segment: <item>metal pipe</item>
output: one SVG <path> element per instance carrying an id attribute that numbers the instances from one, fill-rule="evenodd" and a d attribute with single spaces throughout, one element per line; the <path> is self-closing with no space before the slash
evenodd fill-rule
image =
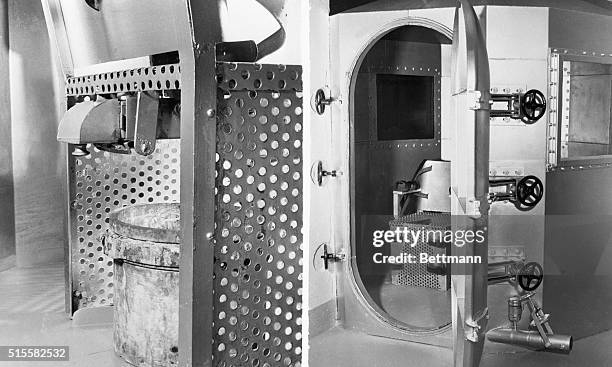
<path id="1" fill-rule="evenodd" d="M 490 262 L 488 263 L 488 267 L 491 268 L 505 266 L 509 265 L 513 265 L 517 263 L 517 261 L 515 260 L 503 260 L 505 261 Z"/>
<path id="2" fill-rule="evenodd" d="M 487 334 L 488 341 L 516 345 L 532 349 L 563 354 L 568 354 L 571 352 L 573 344 L 573 340 L 572 336 L 555 334 L 547 334 L 550 344 L 547 348 L 543 339 L 540 334 L 536 331 L 515 330 L 506 328 L 498 328 L 490 330 Z"/>
<path id="3" fill-rule="evenodd" d="M 280 28 L 274 33 L 257 44 L 257 60 L 258 60 L 276 51 L 282 47 L 286 39 L 286 33 L 287 13 L 285 9 L 286 1 L 270 0 L 255 0 L 258 2 L 274 16 Z"/>

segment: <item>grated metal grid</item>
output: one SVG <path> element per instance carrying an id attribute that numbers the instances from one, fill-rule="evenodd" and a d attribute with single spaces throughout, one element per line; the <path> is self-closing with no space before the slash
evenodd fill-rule
<path id="1" fill-rule="evenodd" d="M 297 66 L 238 64 L 219 64 L 217 78 L 223 93 L 218 102 L 216 222 L 216 237 L 214 275 L 214 365 L 219 367 L 242 366 L 262 367 L 281 366 L 300 366 L 302 349 L 302 269 L 303 261 L 302 232 L 302 119 L 301 68 Z"/>
<path id="2" fill-rule="evenodd" d="M 179 202 L 179 162 L 180 140 L 159 140 L 154 154 L 146 157 L 135 154 L 126 155 L 107 153 L 89 145 L 90 155 L 82 157 L 71 157 L 71 221 L 72 225 L 71 234 L 72 275 L 73 285 L 73 303 L 75 309 L 108 305 L 113 303 L 113 260 L 104 254 L 100 236 L 108 226 L 108 214 L 116 209 L 133 204 L 160 202 Z"/>
<path id="3" fill-rule="evenodd" d="M 397 285 L 422 287 L 440 290 L 446 290 L 449 288 L 447 276 L 435 274 L 428 271 L 426 264 L 414 263 L 416 264 L 404 264 L 400 271 L 392 275 L 392 284 Z M 390 229 L 393 230 L 406 227 L 409 230 L 417 231 L 423 229 L 434 231 L 445 231 L 450 229 L 450 214 L 431 212 L 420 212 L 400 217 L 395 219 L 390 222 Z M 417 242 L 416 246 L 412 247 L 408 244 L 402 244 L 402 252 L 408 254 L 413 254 L 418 258 L 421 253 L 427 253 L 433 255 L 441 250 L 432 248 L 421 236 Z"/>

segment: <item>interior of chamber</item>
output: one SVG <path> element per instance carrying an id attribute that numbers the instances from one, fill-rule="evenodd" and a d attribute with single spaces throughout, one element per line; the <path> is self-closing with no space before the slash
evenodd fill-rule
<path id="1" fill-rule="evenodd" d="M 443 89 L 444 69 L 448 69 L 450 50 L 450 39 L 435 30 L 419 26 L 403 26 L 389 32 L 372 44 L 362 57 L 353 76 L 352 93 L 352 193 L 351 203 L 353 248 L 356 259 L 354 272 L 372 306 L 394 322 L 399 322 L 405 327 L 419 329 L 438 329 L 451 323 L 450 277 L 436 270 L 413 264 L 376 263 L 375 256 L 380 260 L 382 256 L 396 256 L 404 253 L 428 251 L 434 253 L 447 250 L 421 242 L 411 248 L 401 243 L 387 243 L 377 248 L 373 243 L 376 231 L 392 230 L 402 225 L 417 229 L 424 225 L 442 229 L 450 223 L 450 199 L 448 194 L 450 163 L 442 160 L 441 138 L 442 132 L 442 109 L 446 95 Z M 414 183 L 428 185 L 429 199 L 424 201 L 418 195 L 406 194 L 397 195 L 397 191 L 410 191 Z M 424 175 L 423 168 L 430 170 Z"/>

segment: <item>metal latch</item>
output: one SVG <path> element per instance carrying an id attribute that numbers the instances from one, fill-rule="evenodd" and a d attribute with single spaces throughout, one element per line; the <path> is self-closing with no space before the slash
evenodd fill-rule
<path id="1" fill-rule="evenodd" d="M 313 109 L 317 112 L 318 115 L 322 115 L 325 111 L 327 105 L 328 107 L 332 103 L 336 101 L 337 100 L 331 97 L 326 97 L 325 91 L 322 89 L 318 89 L 316 92 L 312 101 L 312 105 Z"/>
<path id="2" fill-rule="evenodd" d="M 135 127 L 134 146 L 135 150 L 138 154 L 146 156 L 151 154 L 155 151 L 158 121 L 159 100 L 156 96 L 151 96 L 144 92 L 139 92 L 137 95 L 136 118 Z"/>
<path id="3" fill-rule="evenodd" d="M 480 335 L 485 333 L 486 327 L 489 317 L 489 312 L 488 307 L 485 307 L 481 314 L 474 318 L 466 320 L 465 325 L 465 335 L 466 339 L 472 342 L 476 343 L 479 341 Z"/>
<path id="4" fill-rule="evenodd" d="M 336 254 L 328 252 L 328 249 L 327 244 L 323 244 L 323 254 L 321 255 L 321 259 L 323 259 L 324 263 L 324 269 L 327 270 L 329 269 L 329 262 L 339 262 L 344 260 L 346 255 L 342 254 Z"/>
<path id="5" fill-rule="evenodd" d="M 323 169 L 323 165 L 322 161 L 318 161 L 316 164 L 316 172 L 311 171 L 312 177 L 315 182 L 318 186 L 323 186 L 324 177 L 331 177 L 335 178 L 342 175 L 341 171 L 334 170 L 328 171 Z"/>

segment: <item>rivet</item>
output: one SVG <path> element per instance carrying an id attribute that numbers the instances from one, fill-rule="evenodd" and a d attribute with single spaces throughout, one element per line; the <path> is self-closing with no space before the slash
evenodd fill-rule
<path id="1" fill-rule="evenodd" d="M 214 117 L 216 113 L 214 109 L 209 109 L 206 111 L 206 115 L 210 118 L 213 118 Z"/>

